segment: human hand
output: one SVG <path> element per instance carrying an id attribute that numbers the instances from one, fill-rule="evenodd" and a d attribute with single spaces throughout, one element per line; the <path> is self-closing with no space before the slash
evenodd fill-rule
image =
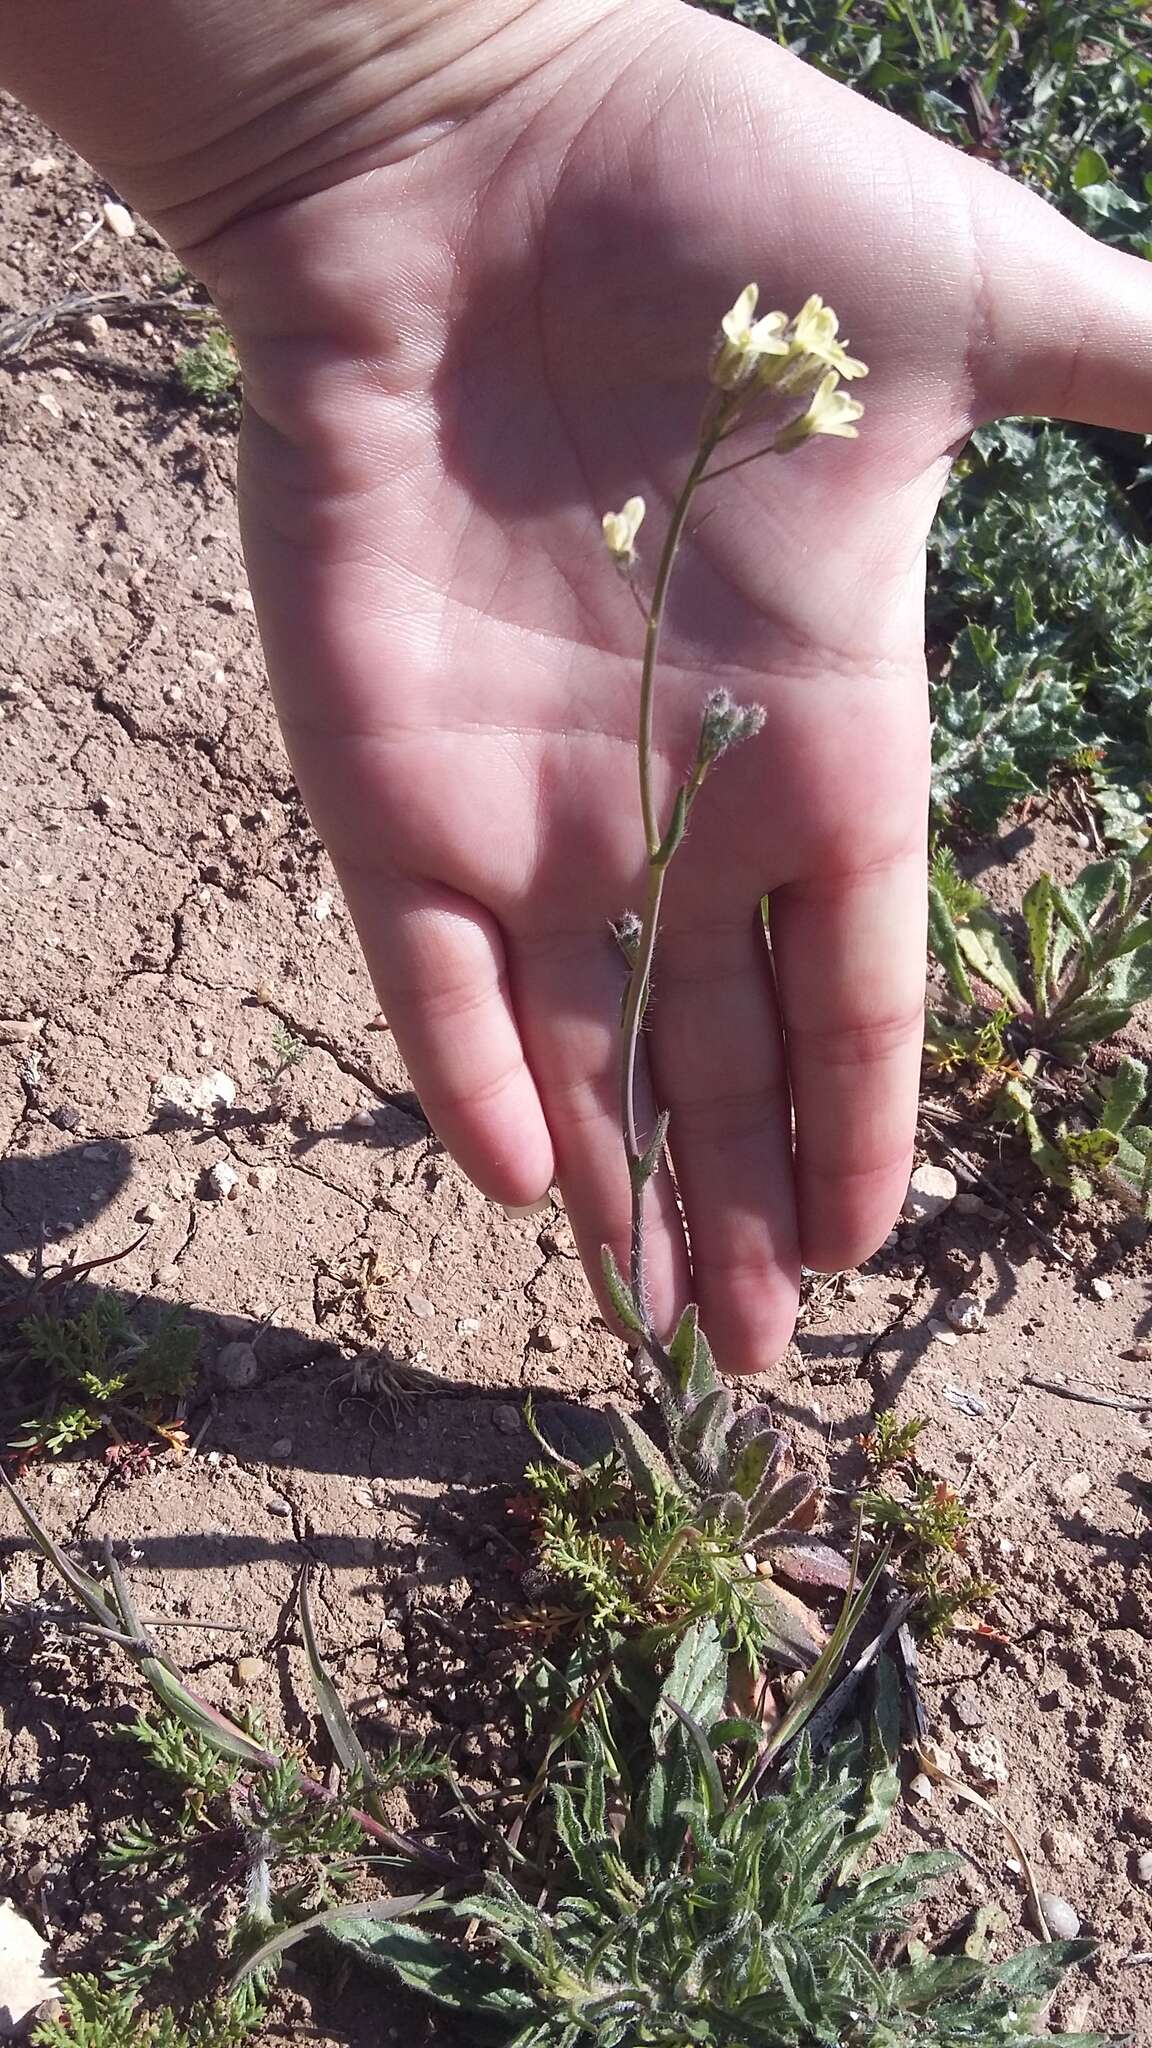
<path id="1" fill-rule="evenodd" d="M 640 624 L 598 549 L 598 515 L 640 490 L 656 530 L 690 456 L 717 317 L 751 276 L 788 312 L 819 290 L 872 370 L 859 442 L 816 445 L 725 479 L 696 525 L 665 645 L 656 726 L 667 792 L 690 759 L 703 694 L 720 682 L 766 708 L 767 728 L 708 788 L 670 882 L 647 1046 L 655 1097 L 671 1110 L 671 1146 L 692 1256 L 667 1181 L 648 1271 L 658 1322 L 692 1290 L 721 1362 L 739 1371 L 770 1363 L 791 1333 L 800 1266 L 843 1268 L 871 1253 L 897 1214 L 910 1167 L 921 1036 L 928 750 L 922 607 L 924 540 L 953 449 L 981 417 L 1047 410 L 1136 427 L 1150 424 L 1149 290 L 1138 265 L 1091 245 L 1038 201 L 750 37 L 664 0 L 621 8 L 413 154 L 228 230 L 198 256 L 239 340 L 248 383 L 241 502 L 252 582 L 285 735 L 310 811 L 335 860 L 383 1005 L 431 1121 L 468 1172 L 493 1198 L 523 1204 L 558 1179 L 590 1275 L 606 1239 L 624 1261 L 629 1203 L 616 1099 L 621 963 L 608 922 L 636 898 L 642 864 L 633 757 Z M 758 915 L 770 895 L 772 966 Z"/>
<path id="2" fill-rule="evenodd" d="M 424 0 L 322 9 L 294 0 L 291 37 L 269 12 L 164 1 L 190 56 L 182 101 L 172 100 L 164 36 L 135 65 L 155 89 L 115 117 L 87 76 L 72 89 L 79 138 L 209 282 L 238 341 L 247 378 L 241 504 L 252 583 L 284 732 L 310 810 L 334 857 L 384 1007 L 432 1122 L 469 1173 L 495 1199 L 530 1202 L 557 1176 L 593 1282 L 604 1239 L 625 1259 L 629 1203 L 616 1100 L 621 962 L 608 922 L 636 898 L 643 862 L 634 762 L 640 621 L 599 548 L 599 514 L 642 492 L 649 548 L 690 460 L 717 319 L 749 279 L 788 313 L 819 291 L 871 369 L 859 442 L 816 444 L 724 479 L 694 523 L 666 638 L 655 724 L 666 795 L 689 761 L 704 695 L 720 683 L 765 706 L 767 727 L 707 788 L 670 879 L 647 1046 L 655 1096 L 671 1110 L 671 1145 L 692 1257 L 666 1175 L 648 1274 L 658 1324 L 692 1289 L 722 1364 L 753 1370 L 781 1353 L 792 1327 L 800 1264 L 840 1268 L 869 1254 L 890 1227 L 906 1185 L 914 1126 L 922 1008 L 928 745 L 922 605 L 924 540 L 954 448 L 980 418 L 1041 410 L 1128 427 L 1152 426 L 1151 296 L 1142 265 L 1096 246 L 1003 177 L 922 136 L 750 35 L 669 0 Z M 216 140 L 222 56 L 227 43 L 241 126 Z M 336 46 L 360 15 L 385 27 L 372 59 Z M 55 51 L 29 16 L 31 86 L 54 77 Z M 78 38 L 93 33 L 91 0 L 63 0 Z M 307 39 L 323 11 L 328 42 L 310 67 Z M 762 894 L 771 897 L 772 965 L 759 926 Z"/>

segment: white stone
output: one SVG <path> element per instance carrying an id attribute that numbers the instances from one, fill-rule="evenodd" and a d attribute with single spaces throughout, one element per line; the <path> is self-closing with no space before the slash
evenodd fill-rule
<path id="1" fill-rule="evenodd" d="M 27 2017 L 59 1991 L 58 1981 L 46 1970 L 45 1963 L 49 1947 L 33 1926 L 20 1915 L 9 1901 L 0 1899 L 0 2037 L 14 2039 L 22 2035 Z"/>
<path id="2" fill-rule="evenodd" d="M 115 201 L 105 201 L 101 210 L 103 222 L 112 234 L 121 239 L 132 238 L 136 232 L 136 225 L 132 215 L 126 207 Z"/>
<path id="3" fill-rule="evenodd" d="M 945 1316 L 950 1326 L 959 1333 L 972 1334 L 983 1329 L 986 1318 L 985 1302 L 975 1294 L 962 1294 L 949 1301 L 945 1308 Z"/>
<path id="4" fill-rule="evenodd" d="M 902 1210 L 903 1216 L 909 1221 L 921 1223 L 933 1220 L 951 1205 L 958 1193 L 958 1183 L 955 1176 L 948 1168 L 923 1164 L 913 1172 Z"/>
<path id="5" fill-rule="evenodd" d="M 213 1199 L 220 1201 L 227 1200 L 232 1196 L 239 1181 L 239 1175 L 235 1167 L 228 1161 L 219 1161 L 210 1166 L 207 1173 L 208 1188 Z"/>

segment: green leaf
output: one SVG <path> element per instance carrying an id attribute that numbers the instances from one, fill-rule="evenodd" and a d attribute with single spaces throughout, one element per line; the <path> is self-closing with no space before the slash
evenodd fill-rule
<path id="1" fill-rule="evenodd" d="M 652 1178 L 660 1166 L 666 1145 L 670 1118 L 670 1112 L 666 1109 L 660 1112 L 657 1118 L 652 1137 L 633 1170 L 638 1185 L 643 1188 Z"/>
<path id="2" fill-rule="evenodd" d="M 1141 1107 L 1148 1089 L 1149 1071 L 1146 1064 L 1130 1056 L 1124 1055 L 1107 1085 L 1106 1102 L 1099 1121 L 1102 1129 L 1118 1134 L 1125 1130 Z"/>
<path id="3" fill-rule="evenodd" d="M 725 1440 L 734 1412 L 732 1396 L 726 1388 L 718 1387 L 697 1401 L 680 1423 L 676 1435 L 676 1449 L 682 1456 L 693 1460 L 708 1473 L 716 1471 L 719 1452 Z"/>
<path id="4" fill-rule="evenodd" d="M 380 1922 L 390 1920 L 442 1902 L 442 1895 L 437 1893 L 378 1899 L 365 1904 L 345 1905 L 312 1914 L 297 1922 L 278 1928 L 256 1949 L 246 1957 L 232 1978 L 230 1988 L 234 1991 L 244 1982 L 301 1941 L 320 1931 L 336 1934 L 343 1944 L 363 1950 Z"/>
<path id="5" fill-rule="evenodd" d="M 1080 192 L 1089 186 L 1110 182 L 1109 165 L 1096 148 L 1086 147 L 1079 152 L 1074 162 L 1072 172 L 1072 182 L 1075 189 Z"/>
<path id="6" fill-rule="evenodd" d="M 929 916 L 928 935 L 930 948 L 945 970 L 955 994 L 965 1003 L 974 1003 L 975 997 L 960 948 L 958 929 L 944 894 L 934 882 L 929 888 Z"/>
<path id="7" fill-rule="evenodd" d="M 748 1527 L 750 1536 L 756 1537 L 778 1529 L 809 1526 L 815 1517 L 813 1505 L 818 1495 L 818 1482 L 811 1473 L 798 1473 L 774 1487 L 769 1472 L 749 1504 Z"/>
<path id="8" fill-rule="evenodd" d="M 1069 1970 L 1089 1960 L 1095 1951 L 1095 1944 L 1089 1939 L 1050 1942 L 1030 1947 L 999 1965 L 992 1974 L 994 1984 L 1016 1996 L 1040 2000 L 1058 1987 Z"/>
<path id="9" fill-rule="evenodd" d="M 1022 901 L 1022 909 L 1028 932 L 1034 1009 L 1036 1015 L 1042 1018 L 1047 1014 L 1049 995 L 1049 967 L 1054 911 L 1051 877 L 1042 873 L 1027 891 Z"/>
<path id="10" fill-rule="evenodd" d="M 604 1279 L 612 1306 L 621 1323 L 635 1334 L 646 1338 L 648 1334 L 645 1324 L 634 1298 L 621 1273 L 613 1252 L 605 1244 L 601 1249 L 601 1260 Z"/>
<path id="11" fill-rule="evenodd" d="M 703 1726 L 709 1726 L 722 1713 L 727 1685 L 727 1656 L 722 1647 L 715 1621 L 708 1617 L 691 1625 L 681 1640 L 658 1700 L 651 1727 L 653 1747 L 661 1751 L 675 1712 L 672 1703 L 688 1712 Z"/>
<path id="12" fill-rule="evenodd" d="M 680 1491 L 672 1470 L 662 1453 L 647 1434 L 631 1416 L 614 1404 L 608 1404 L 606 1416 L 637 1492 L 646 1499 L 656 1501 L 663 1493 L 678 1496 Z"/>
<path id="13" fill-rule="evenodd" d="M 367 1788 L 376 1789 L 378 1782 L 369 1758 L 353 1728 L 339 1693 L 323 1662 L 316 1637 L 310 1595 L 309 1570 L 306 1565 L 300 1575 L 298 1605 L 305 1650 L 314 1693 L 338 1762 L 345 1773 L 359 1778 Z"/>
<path id="14" fill-rule="evenodd" d="M 968 966 L 986 983 L 1004 997 L 1018 1013 L 1027 1007 L 1018 979 L 1019 967 L 1004 929 L 990 910 L 981 908 L 973 911 L 969 923 L 957 929 L 958 944 Z"/>
<path id="15" fill-rule="evenodd" d="M 749 1502 L 766 1480 L 770 1489 L 775 1483 L 781 1459 L 787 1449 L 787 1441 L 781 1432 L 771 1429 L 746 1439 L 730 1462 L 726 1484 Z"/>
<path id="16" fill-rule="evenodd" d="M 718 1819 L 725 1807 L 726 1796 L 723 1782 L 715 1755 L 704 1729 L 695 1716 L 679 1701 L 666 1691 L 661 1697 L 687 1732 L 701 1766 L 712 1819 Z"/>
<path id="17" fill-rule="evenodd" d="M 538 2011 L 535 2000 L 509 1984 L 506 1970 L 416 1926 L 401 1924 L 381 1926 L 345 1915 L 342 1921 L 337 1915 L 327 1931 L 342 1945 L 353 1949 L 362 1960 L 392 1969 L 408 1987 L 452 2010 L 509 2018 L 527 2016 Z"/>

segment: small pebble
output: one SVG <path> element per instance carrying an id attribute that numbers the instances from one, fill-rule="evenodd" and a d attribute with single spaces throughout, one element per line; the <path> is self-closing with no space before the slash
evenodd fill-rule
<path id="1" fill-rule="evenodd" d="M 332 890 L 322 890 L 317 896 L 310 907 L 310 914 L 314 921 L 321 923 L 325 922 L 331 917 L 334 906 L 334 896 Z"/>
<path id="2" fill-rule="evenodd" d="M 266 1501 L 266 1507 L 268 1512 L 276 1518 L 291 1518 L 291 1505 L 279 1496 L 271 1496 Z"/>
<path id="3" fill-rule="evenodd" d="M 1137 1856 L 1135 1863 L 1135 1875 L 1138 1882 L 1146 1886 L 1152 1886 L 1152 1851 L 1145 1851 Z"/>
<path id="4" fill-rule="evenodd" d="M 950 1328 L 946 1323 L 937 1318 L 929 1318 L 926 1325 L 928 1333 L 935 1341 L 948 1345 L 955 1345 L 959 1341 L 956 1332 Z"/>
<path id="5" fill-rule="evenodd" d="M 137 1213 L 139 1222 L 152 1225 L 160 1221 L 163 1212 L 160 1206 L 154 1202 L 148 1202 Z"/>
<path id="6" fill-rule="evenodd" d="M 81 1115 L 78 1109 L 66 1104 L 59 1107 L 51 1113 L 51 1121 L 59 1128 L 68 1132 L 74 1132 L 79 1129 L 81 1122 Z"/>
<path id="7" fill-rule="evenodd" d="M 248 1343 L 237 1341 L 225 1345 L 216 1356 L 212 1369 L 212 1376 L 217 1385 L 232 1391 L 238 1391 L 254 1386 L 260 1375 L 259 1362 L 254 1348 Z"/>
<path id="8" fill-rule="evenodd" d="M 1080 1917 L 1070 1903 L 1058 1895 L 1050 1894 L 1040 1894 L 1040 1906 L 1050 1934 L 1061 1941 L 1075 1939 L 1079 1933 L 1081 1925 Z"/>
<path id="9" fill-rule="evenodd" d="M 906 1220 L 917 1223 L 929 1221 L 940 1215 L 955 1200 L 959 1190 L 955 1175 L 947 1168 L 923 1164 L 913 1172 L 901 1213 Z"/>
<path id="10" fill-rule="evenodd" d="M 375 1129 L 375 1119 L 371 1110 L 361 1106 L 352 1111 L 348 1119 L 349 1126 L 359 1129 Z"/>
<path id="11" fill-rule="evenodd" d="M 232 1197 L 239 1182 L 239 1173 L 227 1160 L 214 1163 L 208 1170 L 206 1176 L 209 1192 L 212 1198 L 218 1201 L 223 1201 Z"/>
<path id="12" fill-rule="evenodd" d="M 1055 1870 L 1063 1872 L 1082 1859 L 1085 1853 L 1085 1845 L 1080 1838 L 1066 1829 L 1045 1829 L 1041 1836 L 1041 1846 L 1048 1861 Z"/>
<path id="13" fill-rule="evenodd" d="M 264 1680 L 266 1673 L 263 1661 L 255 1656 L 242 1656 L 235 1661 L 235 1679 L 238 1686 L 251 1687 L 259 1684 Z"/>
<path id="14" fill-rule="evenodd" d="M 985 1302 L 975 1294 L 961 1294 L 947 1303 L 945 1313 L 948 1324 L 956 1331 L 968 1334 L 976 1333 L 983 1328 L 986 1318 Z"/>
<path id="15" fill-rule="evenodd" d="M 81 339 L 93 345 L 101 345 L 108 341 L 110 332 L 109 323 L 105 316 L 98 312 L 92 312 L 82 316 L 76 323 L 76 330 Z"/>
<path id="16" fill-rule="evenodd" d="M 512 1403 L 502 1403 L 494 1406 L 492 1413 L 492 1420 L 495 1427 L 502 1432 L 511 1435 L 519 1432 L 521 1425 L 521 1411 Z"/>
<path id="17" fill-rule="evenodd" d="M 422 1319 L 430 1319 L 434 1317 L 436 1312 L 434 1305 L 428 1297 L 421 1294 L 409 1294 L 406 1298 L 409 1309 L 412 1314 Z"/>
<path id="18" fill-rule="evenodd" d="M 50 155 L 44 155 L 33 159 L 25 166 L 22 174 L 25 182 L 41 182 L 49 177 L 60 168 L 59 160 Z"/>
<path id="19" fill-rule="evenodd" d="M 279 1171 L 273 1166 L 264 1164 L 249 1168 L 247 1178 L 248 1184 L 265 1194 L 277 1185 Z"/>
<path id="20" fill-rule="evenodd" d="M 1090 1492 L 1092 1487 L 1091 1474 L 1082 1471 L 1071 1474 L 1060 1489 L 1067 1500 L 1085 1499 Z"/>
<path id="21" fill-rule="evenodd" d="M 246 590 L 240 590 L 226 595 L 221 601 L 225 609 L 234 614 L 239 613 L 254 613 L 254 602 L 250 592 Z"/>
<path id="22" fill-rule="evenodd" d="M 270 1454 L 275 1457 L 286 1457 L 291 1454 L 293 1447 L 293 1440 L 289 1437 L 284 1437 L 273 1442 L 270 1447 Z"/>
<path id="23" fill-rule="evenodd" d="M 560 1352 L 567 1348 L 570 1341 L 570 1334 L 567 1329 L 558 1324 L 550 1324 L 536 1333 L 537 1348 L 550 1354 Z"/>
<path id="24" fill-rule="evenodd" d="M 101 209 L 102 221 L 112 234 L 121 239 L 132 238 L 136 232 L 136 225 L 133 217 L 128 208 L 116 201 L 105 201 Z"/>
<path id="25" fill-rule="evenodd" d="M 1098 1301 L 1105 1302 L 1113 1297 L 1114 1290 L 1110 1282 L 1101 1277 L 1093 1277 L 1089 1282 L 1089 1290 Z"/>
<path id="26" fill-rule="evenodd" d="M 922 1804 L 928 1804 L 934 1799 L 935 1791 L 931 1778 L 925 1773 L 919 1773 L 911 1781 L 908 1788 L 909 1796 Z"/>
<path id="27" fill-rule="evenodd" d="M 165 701 L 170 704 L 177 704 L 183 700 L 184 692 L 182 686 L 174 683 L 164 687 L 163 694 Z"/>

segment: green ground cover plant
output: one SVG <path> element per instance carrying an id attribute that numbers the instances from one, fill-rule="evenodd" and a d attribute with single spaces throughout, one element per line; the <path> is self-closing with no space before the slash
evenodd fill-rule
<path id="1" fill-rule="evenodd" d="M 934 795 L 938 814 L 989 826 L 1021 796 L 1043 789 L 1052 766 L 1082 757 L 1109 840 L 1130 845 L 1150 773 L 1147 647 L 1152 588 L 1147 550 L 1148 468 L 1141 439 L 1013 420 L 978 431 L 957 464 L 933 534 L 927 605 L 935 730 Z M 988 8 L 957 0 L 704 0 L 712 10 L 769 36 L 834 77 L 962 149 L 974 152 L 1026 182 L 1095 237 L 1144 255 L 1152 253 L 1152 44 L 1144 11 L 1127 0 L 1001 0 Z"/>
<path id="2" fill-rule="evenodd" d="M 12 1399 L 26 1392 L 30 1407 L 8 1437 L 8 1449 L 28 1457 L 40 1452 L 55 1454 L 103 1435 L 120 1451 L 149 1438 L 158 1445 L 170 1439 L 175 1406 L 196 1377 L 199 1336 L 177 1309 L 165 1314 L 152 1329 L 138 1327 L 125 1303 L 112 1294 L 101 1294 L 87 1307 L 71 1312 L 53 1296 L 17 1321 L 0 1347 L 0 1361 Z"/>
<path id="3" fill-rule="evenodd" d="M 1121 855 L 1088 864 L 1068 886 L 1042 873 L 1024 895 L 1012 925 L 996 915 L 979 890 L 962 878 L 947 853 L 936 858 L 930 889 L 930 943 L 949 983 L 946 1007 L 928 1014 L 928 1057 L 942 1067 L 969 1066 L 1000 1082 L 990 1114 L 1021 1128 L 1038 1171 L 1082 1200 L 1096 1178 L 1139 1199 L 1147 1211 L 1152 1183 L 1152 1129 L 1141 1120 L 1150 1081 L 1147 1063 L 1123 1054 L 1108 1073 L 1078 1071 L 1092 1051 L 1130 1023 L 1137 1008 L 1152 996 L 1152 843 L 1132 859 Z"/>

